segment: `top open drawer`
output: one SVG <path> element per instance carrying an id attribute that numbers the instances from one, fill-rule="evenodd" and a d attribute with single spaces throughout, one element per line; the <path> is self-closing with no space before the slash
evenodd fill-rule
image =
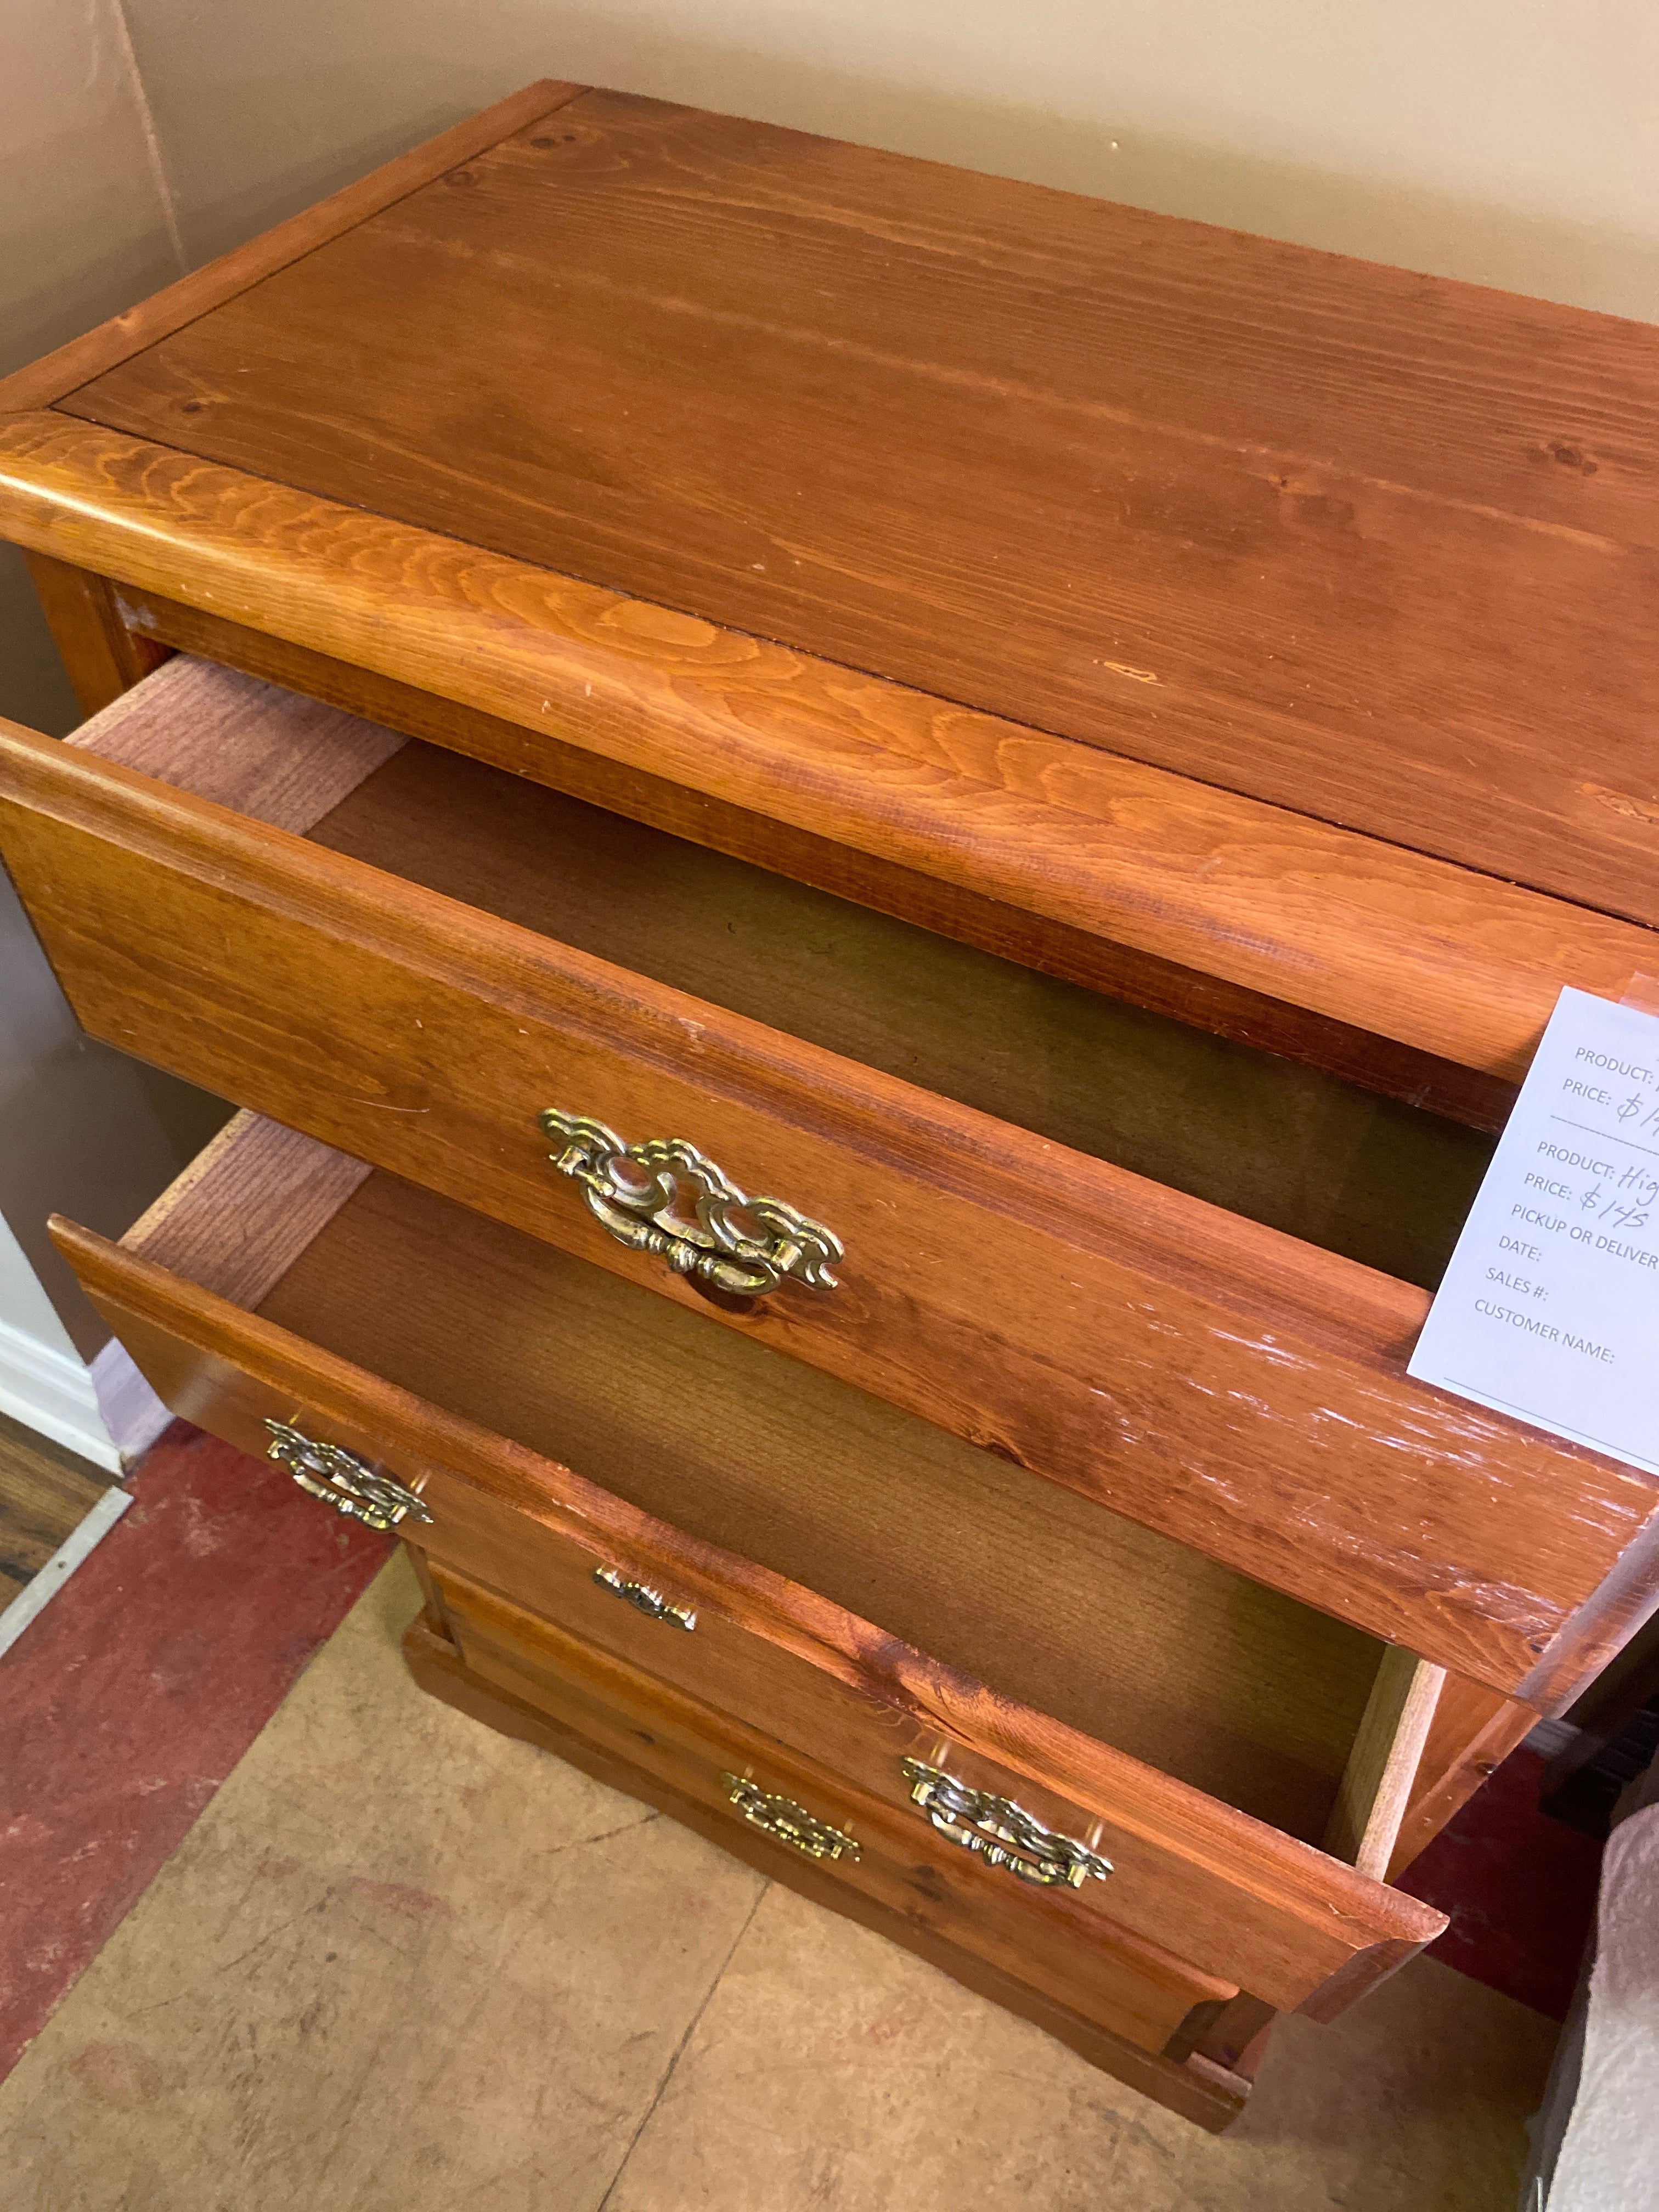
<path id="1" fill-rule="evenodd" d="M 1410 1382 L 1403 1365 L 1482 1158 L 1469 1134 L 1324 1078 L 1098 998 L 239 677 L 175 660 L 64 745 L 14 731 L 0 748 L 4 855 L 72 1001 L 91 1031 L 326 1141 L 593 1261 L 1437 1663 L 1541 1705 L 1563 1700 L 1630 1626 L 1655 1578 L 1653 1480 Z M 619 1242 L 579 1182 L 556 1174 L 538 1117 L 550 1108 L 621 1134 L 694 1146 L 741 1191 L 769 1194 L 833 1231 L 846 1252 L 749 1300 L 742 1273 L 677 1274 L 674 1233 Z M 726 1200 L 738 1230 L 811 1240 Z"/>

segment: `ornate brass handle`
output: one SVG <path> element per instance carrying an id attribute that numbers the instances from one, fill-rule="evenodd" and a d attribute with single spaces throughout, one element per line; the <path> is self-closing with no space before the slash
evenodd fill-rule
<path id="1" fill-rule="evenodd" d="M 334 1507 L 341 1515 L 356 1519 L 376 1531 L 391 1532 L 406 1518 L 428 1524 L 434 1518 L 416 1492 L 343 1447 L 308 1437 L 289 1424 L 269 1419 L 264 1423 L 271 1437 L 267 1456 L 283 1466 L 300 1487 Z"/>
<path id="2" fill-rule="evenodd" d="M 765 1792 L 751 1781 L 726 1772 L 720 1777 L 729 1799 L 746 1820 L 769 1835 L 817 1860 L 859 1859 L 860 1847 L 848 1833 L 816 1818 L 793 1800 Z"/>
<path id="3" fill-rule="evenodd" d="M 908 1757 L 901 1761 L 915 1802 L 924 1810 L 935 1830 L 954 1843 L 983 1856 L 988 1864 L 1006 1867 L 1020 1879 L 1037 1885 L 1080 1887 L 1086 1878 L 1104 1879 L 1114 1871 L 1110 1863 L 1074 1839 L 1049 1831 L 1012 1800 L 972 1788 L 948 1773 Z"/>
<path id="4" fill-rule="evenodd" d="M 649 1139 L 630 1146 L 603 1123 L 549 1108 L 540 1115 L 540 1127 L 562 1147 L 549 1156 L 558 1171 L 582 1183 L 587 1207 L 610 1235 L 630 1249 L 663 1255 L 675 1273 L 694 1276 L 732 1294 L 753 1297 L 771 1291 L 785 1277 L 819 1291 L 837 1287 L 830 1265 L 844 1257 L 842 1243 L 826 1228 L 774 1198 L 750 1198 L 696 1148 L 680 1139 Z"/>
<path id="5" fill-rule="evenodd" d="M 662 1595 L 644 1584 L 626 1579 L 615 1568 L 599 1567 L 594 1570 L 592 1579 L 650 1618 L 690 1632 L 696 1628 L 696 1611 L 671 1604 Z"/>

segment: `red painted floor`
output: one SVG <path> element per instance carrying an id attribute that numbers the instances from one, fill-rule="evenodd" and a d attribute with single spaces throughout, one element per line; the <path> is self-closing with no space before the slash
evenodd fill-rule
<path id="1" fill-rule="evenodd" d="M 391 1550 L 392 1540 L 342 1520 L 300 1491 L 283 1471 L 176 1422 L 137 1470 L 133 1505 L 0 1663 L 0 2079 L 149 1884 Z M 1541 1760 L 1524 1750 L 1515 1753 L 1402 1879 L 1401 1887 L 1450 1912 L 1453 1924 L 1435 1950 L 1449 1965 L 1557 2020 L 1565 2016 L 1594 1915 L 1600 1847 L 1537 1812 Z"/>
<path id="2" fill-rule="evenodd" d="M 177 1422 L 143 1461 L 132 1481 L 136 1501 L 0 1662 L 0 2079 L 170 1856 L 305 1667 L 389 1554 L 392 1540 L 340 1518 L 300 1491 L 283 1471 Z"/>
<path id="3" fill-rule="evenodd" d="M 1451 1914 L 1451 1923 L 1431 1953 L 1455 1968 L 1559 2021 L 1565 2019 L 1595 1919 L 1602 1845 L 1538 1811 L 1538 1797 L 1547 1764 L 1539 1754 L 1522 1747 L 1509 1757 L 1441 1834 L 1400 1877 L 1398 1887 Z"/>

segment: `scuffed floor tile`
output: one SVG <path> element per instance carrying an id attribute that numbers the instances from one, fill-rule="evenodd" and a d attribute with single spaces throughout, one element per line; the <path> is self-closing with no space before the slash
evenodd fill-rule
<path id="1" fill-rule="evenodd" d="M 0 1660 L 0 2080 L 146 1889 L 277 1708 L 306 1664 L 337 1628 L 387 1558 L 391 1540 L 319 1508 L 280 1469 L 178 1422 L 136 1471 L 131 1506 Z"/>
<path id="2" fill-rule="evenodd" d="M 404 1674 L 396 1644 L 418 1596 L 401 1559 L 386 1568 L 307 1672 L 0 2091 L 0 2154 L 8 2212 L 231 2212 L 289 2205 L 380 2212 L 935 2212 L 939 2206 L 1006 2204 L 1045 2212 L 1510 2212 L 1523 2150 L 1521 2120 L 1540 2095 L 1555 2031 L 1540 2015 L 1430 1960 L 1418 1960 L 1331 2027 L 1281 2021 L 1254 2101 L 1227 2136 L 1211 2138 L 884 1942 L 794 1897 L 649 1809 L 422 1696 Z"/>
<path id="3" fill-rule="evenodd" d="M 1103 2075 L 1034 2029 L 958 1988 L 919 1960 L 775 1887 L 768 1892 L 625 2166 L 606 2209 L 610 2212 L 935 2212 L 941 2205 L 1018 2205 L 1025 2212 L 1513 2212 L 1524 2150 L 1522 2119 L 1538 2102 L 1554 2039 L 1550 2022 L 1432 1961 L 1418 1960 L 1333 2027 L 1281 2021 L 1253 2101 L 1227 2135 L 1214 2138 Z"/>
<path id="4" fill-rule="evenodd" d="M 0 2091 L 0 2157 L 12 2212 L 233 2212 L 286 2205 L 404 2212 L 465 2203 L 493 2212 L 582 2212 L 597 2206 L 764 1885 L 758 1876 L 684 1830 L 530 1747 L 504 1740 L 422 1695 L 403 1671 L 396 1638 L 418 1607 L 418 1591 L 401 1558 L 382 1573 Z"/>

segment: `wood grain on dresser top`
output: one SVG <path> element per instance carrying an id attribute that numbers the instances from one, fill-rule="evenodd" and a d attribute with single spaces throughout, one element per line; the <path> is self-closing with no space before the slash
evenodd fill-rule
<path id="1" fill-rule="evenodd" d="M 1654 529 L 1659 336 L 1644 326 L 644 99 L 592 89 L 468 158 L 56 400 L 77 417 L 885 676 L 986 710 L 1650 921 L 1659 920 L 1652 685 Z"/>
<path id="2" fill-rule="evenodd" d="M 92 750 L 15 734 L 1 738 L 7 857 L 77 1010 L 94 1030 L 376 1164 L 413 1176 L 949 1426 L 1239 1569 L 1511 1695 L 1563 1699 L 1650 1599 L 1659 1518 L 1653 1481 L 1409 1382 L 1402 1361 L 1426 1304 L 1424 1293 L 476 909 L 100 759 Z M 685 1134 L 750 1188 L 771 1188 L 836 1228 L 853 1255 L 833 1296 L 786 1291 L 745 1315 L 718 1314 L 652 1258 L 623 1252 L 550 1172 L 535 1116 L 549 1103 L 594 1113 L 629 1134 Z M 159 700 L 194 678 L 170 666 L 146 689 Z M 137 705 L 117 714 L 118 744 L 133 742 Z M 301 709 L 307 747 L 319 707 Z"/>
<path id="3" fill-rule="evenodd" d="M 38 360 L 0 379 L 0 410 L 46 406 L 142 349 L 182 330 L 235 295 L 300 258 L 515 131 L 555 112 L 586 88 L 567 82 L 541 79 L 410 150 Z"/>
<path id="4" fill-rule="evenodd" d="M 1640 326 L 647 101 L 544 86 L 451 135 L 195 278 L 185 312 L 170 294 L 0 387 L 17 413 L 0 434 L 0 526 L 31 547 L 518 730 L 517 769 L 574 749 L 862 855 L 978 899 L 1104 945 L 1123 984 L 1236 1028 L 1253 995 L 1285 1039 L 1286 1006 L 1512 1083 L 1563 980 L 1615 994 L 1654 958 L 1651 941 L 1575 906 L 1654 921 L 1659 832 L 1643 497 L 1654 471 L 1654 335 Z M 1492 1124 L 1492 1094 L 1450 1108 Z M 477 721 L 426 733 L 474 743 Z"/>
<path id="5" fill-rule="evenodd" d="M 1563 981 L 1613 996 L 1656 961 L 1651 928 L 817 659 L 805 654 L 47 411 L 0 422 L 0 528 L 19 542 L 473 708 L 524 734 L 502 764 L 536 777 L 543 734 L 757 815 L 1104 941 L 1514 1084 L 1524 1072 Z M 465 746 L 473 724 L 431 732 Z"/>

